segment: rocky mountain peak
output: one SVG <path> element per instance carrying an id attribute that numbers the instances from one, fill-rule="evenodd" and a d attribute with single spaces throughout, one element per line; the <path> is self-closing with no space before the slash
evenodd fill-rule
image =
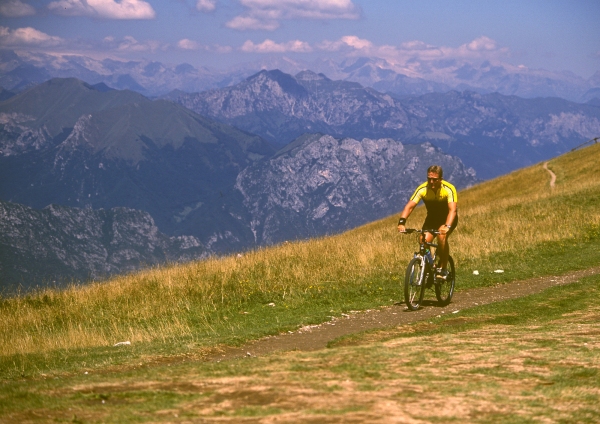
<path id="1" fill-rule="evenodd" d="M 300 72 L 295 75 L 296 80 L 301 81 L 331 81 L 330 79 L 326 77 L 323 73 L 318 73 L 318 74 L 312 71 L 309 70 L 305 70 Z"/>
<path id="2" fill-rule="evenodd" d="M 288 93 L 295 96 L 306 94 L 306 90 L 299 84 L 294 77 L 279 70 L 275 69 L 276 70 L 263 70 L 245 80 L 253 85 L 258 85 L 265 86 L 272 89 L 274 83 L 281 89 L 282 93 Z"/>

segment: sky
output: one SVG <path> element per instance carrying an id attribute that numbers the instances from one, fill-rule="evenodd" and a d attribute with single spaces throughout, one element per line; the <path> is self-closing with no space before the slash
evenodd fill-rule
<path id="1" fill-rule="evenodd" d="M 309 62 L 319 58 L 340 59 L 365 56 L 382 58 L 400 69 L 410 70 L 410 63 L 439 60 L 485 61 L 557 72 L 568 71 L 587 79 L 600 69 L 600 1 L 595 0 L 246 0 L 0 0 L 0 47 L 21 51 L 38 51 L 61 54 L 78 54 L 98 59 L 109 58 L 124 60 L 154 60 L 169 64 L 189 63 L 193 65 L 224 69 L 240 63 L 252 62 L 268 57 L 283 57 Z"/>

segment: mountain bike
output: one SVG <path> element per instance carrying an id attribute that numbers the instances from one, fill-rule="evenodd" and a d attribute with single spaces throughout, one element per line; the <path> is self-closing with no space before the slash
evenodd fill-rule
<path id="1" fill-rule="evenodd" d="M 430 233 L 436 236 L 441 233 L 436 230 L 426 230 L 406 229 L 405 234 L 417 233 L 419 238 L 419 251 L 414 253 L 414 257 L 410 261 L 406 271 L 404 283 L 404 297 L 408 309 L 413 311 L 418 309 L 422 303 L 426 289 L 433 287 L 438 301 L 441 306 L 445 306 L 449 304 L 453 295 L 455 284 L 455 267 L 453 259 L 450 255 L 448 261 L 448 274 L 445 280 L 436 278 L 436 254 L 431 252 L 431 247 L 438 248 L 437 244 L 427 242 L 425 239 L 425 233 Z"/>

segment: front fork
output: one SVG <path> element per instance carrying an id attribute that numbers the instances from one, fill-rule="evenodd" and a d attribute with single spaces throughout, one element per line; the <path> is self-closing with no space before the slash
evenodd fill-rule
<path id="1" fill-rule="evenodd" d="M 426 257 L 419 253 L 415 253 L 414 257 L 420 259 L 421 263 L 421 269 L 422 271 L 419 277 L 418 285 L 426 284 L 426 288 L 430 288 L 434 284 L 435 280 L 435 267 L 433 263 L 430 264 Z"/>
<path id="2" fill-rule="evenodd" d="M 425 287 L 428 288 L 435 282 L 435 266 L 432 264 L 430 264 L 426 257 L 418 253 L 415 253 L 415 258 L 419 258 L 421 262 L 421 275 L 419 276 L 419 280 L 418 285 L 425 283 Z"/>
<path id="3" fill-rule="evenodd" d="M 418 281 L 417 285 L 420 286 L 425 283 L 428 288 L 433 281 L 433 275 L 431 271 L 431 267 L 428 263 L 427 259 L 421 254 L 415 253 L 413 258 L 418 258 L 421 263 L 421 270 Z"/>

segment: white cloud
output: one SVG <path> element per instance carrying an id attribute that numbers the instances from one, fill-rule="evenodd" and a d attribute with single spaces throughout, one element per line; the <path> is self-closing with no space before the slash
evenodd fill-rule
<path id="1" fill-rule="evenodd" d="M 197 0 L 196 6 L 197 10 L 204 12 L 211 12 L 215 10 L 216 8 L 216 0 Z"/>
<path id="2" fill-rule="evenodd" d="M 242 5 L 248 10 L 242 15 L 234 18 L 225 24 L 230 28 L 239 30 L 258 29 L 271 31 L 279 27 L 281 20 L 300 19 L 331 20 L 329 19 L 358 19 L 360 16 L 360 12 L 357 6 L 353 4 L 352 0 L 239 0 Z"/>
<path id="3" fill-rule="evenodd" d="M 35 15 L 36 12 L 34 7 L 24 3 L 20 0 L 9 0 L 1 3 L 0 6 L 0 15 L 7 17 L 21 17 Z"/>
<path id="4" fill-rule="evenodd" d="M 180 39 L 177 44 L 178 48 L 182 49 L 183 50 L 198 50 L 200 47 L 198 43 L 194 41 L 187 39 Z"/>
<path id="5" fill-rule="evenodd" d="M 129 53 L 150 52 L 163 51 L 169 48 L 169 45 L 155 40 L 149 40 L 139 41 L 132 36 L 125 36 L 119 40 L 113 36 L 107 36 L 102 41 L 101 45 L 97 45 L 95 48 L 102 51 L 114 51 L 120 53 Z"/>
<path id="6" fill-rule="evenodd" d="M 14 30 L 9 28 L 0 26 L 0 46 L 5 47 L 41 47 L 56 46 L 64 43 L 64 40 L 59 37 L 49 35 L 30 27 L 14 29 Z"/>
<path id="7" fill-rule="evenodd" d="M 84 16 L 111 19 L 153 19 L 156 15 L 151 5 L 145 1 L 141 0 L 122 0 L 118 2 L 115 0 L 59 0 L 51 2 L 47 8 L 57 14 L 69 16 Z"/>
<path id="8" fill-rule="evenodd" d="M 118 42 L 117 50 L 123 52 L 152 52 L 160 49 L 165 45 L 163 45 L 157 41 L 149 40 L 142 42 L 140 42 L 131 36 L 125 36 L 122 41 Z"/>
<path id="9" fill-rule="evenodd" d="M 242 30 L 265 30 L 272 31 L 278 28 L 279 24 L 277 20 L 271 20 L 259 19 L 254 17 L 248 16 L 237 16 L 230 21 L 226 23 L 226 26 L 233 29 Z"/>
<path id="10" fill-rule="evenodd" d="M 346 36 L 341 38 L 341 41 L 345 44 L 356 49 L 360 50 L 369 49 L 373 47 L 373 43 L 369 41 L 364 39 L 361 39 L 355 36 Z"/>
<path id="11" fill-rule="evenodd" d="M 485 36 L 482 36 L 470 42 L 462 45 L 457 48 L 442 47 L 441 49 L 444 53 L 444 55 L 460 58 L 469 59 L 478 59 L 483 58 L 494 59 L 508 56 L 509 54 L 508 48 L 502 48 L 493 40 Z"/>
<path id="12" fill-rule="evenodd" d="M 387 63 L 398 71 L 407 72 L 417 72 L 420 67 L 439 60 L 478 61 L 487 60 L 498 61 L 509 57 L 509 49 L 500 47 L 495 41 L 487 37 L 483 36 L 457 47 L 443 46 L 436 46 L 417 40 L 405 42 L 399 45 L 376 45 L 372 41 L 352 35 L 348 35 L 334 41 L 326 40 L 312 46 L 308 43 L 300 40 L 278 43 L 269 39 L 257 44 L 249 40 L 244 43 L 238 50 L 249 53 L 279 53 L 298 52 L 305 53 L 319 51 L 350 57 L 366 56 L 384 59 Z"/>
<path id="13" fill-rule="evenodd" d="M 387 45 L 375 45 L 371 41 L 354 36 L 346 36 L 334 41 L 324 41 L 317 45 L 318 49 L 331 52 L 339 52 L 351 56 L 369 56 L 384 59 L 391 64 L 398 66 L 419 66 L 417 64 L 443 59 L 478 60 L 499 60 L 509 55 L 508 49 L 500 47 L 495 41 L 485 36 L 480 37 L 458 47 L 440 46 L 434 46 L 418 40 L 408 41 L 397 46 Z"/>
<path id="14" fill-rule="evenodd" d="M 405 42 L 400 45 L 401 49 L 409 51 L 410 50 L 414 50 L 412 51 L 418 50 L 422 51 L 425 50 L 429 50 L 436 47 L 430 45 L 425 43 L 425 42 L 417 40 L 416 40 Z"/>
<path id="15" fill-rule="evenodd" d="M 285 43 L 277 43 L 267 38 L 265 41 L 259 44 L 255 44 L 249 40 L 244 43 L 240 49 L 241 51 L 249 53 L 281 53 L 292 52 L 305 53 L 313 51 L 308 43 L 302 41 L 296 40 Z"/>
<path id="16" fill-rule="evenodd" d="M 212 45 L 205 45 L 192 40 L 186 39 L 181 39 L 176 43 L 176 47 L 181 50 L 196 51 L 203 51 L 222 54 L 232 52 L 233 48 L 229 46 L 224 46 L 216 44 Z"/>
<path id="17" fill-rule="evenodd" d="M 354 36 L 345 36 L 335 41 L 330 41 L 326 40 L 318 44 L 318 49 L 333 52 L 343 52 L 352 54 L 354 52 L 358 54 L 375 55 L 380 48 L 374 45 L 371 41 Z"/>
<path id="18" fill-rule="evenodd" d="M 482 36 L 472 41 L 466 45 L 469 51 L 492 51 L 498 49 L 497 43 L 493 40 L 485 36 Z"/>
<path id="19" fill-rule="evenodd" d="M 223 54 L 229 53 L 233 52 L 234 49 L 230 46 L 214 45 L 210 47 L 208 47 L 208 49 L 209 51 L 218 53 Z"/>

